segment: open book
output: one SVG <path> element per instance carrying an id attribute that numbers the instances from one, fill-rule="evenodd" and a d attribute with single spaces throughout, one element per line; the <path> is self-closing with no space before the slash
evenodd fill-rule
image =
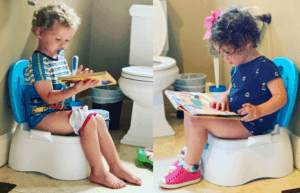
<path id="1" fill-rule="evenodd" d="M 69 87 L 72 83 L 76 83 L 80 81 L 80 80 L 87 81 L 91 79 L 95 79 L 100 81 L 101 83 L 100 87 L 101 86 L 108 85 L 115 85 L 116 83 L 116 81 L 108 72 L 104 71 L 102 72 L 87 74 L 82 74 L 78 75 L 66 76 L 58 77 L 57 81 Z"/>
<path id="2" fill-rule="evenodd" d="M 165 93 L 168 98 L 171 102 L 177 111 L 178 110 L 182 110 L 186 112 L 192 116 L 198 118 L 207 118 L 228 119 L 232 119 L 239 120 L 244 116 L 228 111 L 222 111 L 211 108 L 210 109 L 209 103 L 214 100 L 215 100 L 210 93 L 206 93 L 184 92 L 172 91 L 166 90 Z"/>

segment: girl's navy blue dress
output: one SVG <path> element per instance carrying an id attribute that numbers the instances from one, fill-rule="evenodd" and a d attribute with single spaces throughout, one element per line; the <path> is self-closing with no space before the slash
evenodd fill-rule
<path id="1" fill-rule="evenodd" d="M 242 64 L 231 69 L 231 85 L 230 93 L 228 97 L 230 111 L 237 113 L 239 109 L 243 108 L 242 105 L 246 103 L 249 103 L 256 106 L 266 102 L 272 97 L 271 93 L 267 87 L 267 83 L 270 81 L 281 77 L 276 65 L 272 61 L 268 59 L 264 56 L 261 56 L 247 63 Z M 276 112 L 271 114 L 257 119 L 250 122 L 241 121 L 244 126 L 254 135 L 260 135 L 268 133 L 274 129 Z"/>

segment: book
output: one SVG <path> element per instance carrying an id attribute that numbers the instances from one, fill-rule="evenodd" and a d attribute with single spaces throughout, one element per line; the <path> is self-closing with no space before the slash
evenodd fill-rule
<path id="1" fill-rule="evenodd" d="M 80 81 L 81 80 L 85 82 L 91 79 L 99 80 L 101 83 L 102 84 L 98 86 L 110 85 L 114 85 L 116 84 L 116 80 L 106 71 L 102 71 L 104 72 L 100 72 L 88 74 L 84 74 L 67 76 L 58 77 L 57 81 L 65 85 L 66 86 L 70 87 L 72 83 L 76 83 Z"/>
<path id="2" fill-rule="evenodd" d="M 240 120 L 243 116 L 227 110 L 228 111 L 222 111 L 214 109 L 209 106 L 209 103 L 214 100 L 215 100 L 213 96 L 209 93 L 184 92 L 166 90 L 165 92 L 164 92 L 176 110 L 182 110 L 187 113 L 194 117 L 199 118 L 207 118 L 228 119 Z"/>

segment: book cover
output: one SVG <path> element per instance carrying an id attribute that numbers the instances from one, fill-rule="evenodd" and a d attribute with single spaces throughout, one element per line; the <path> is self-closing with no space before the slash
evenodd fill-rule
<path id="1" fill-rule="evenodd" d="M 207 118 L 228 119 L 232 119 L 239 120 L 244 116 L 228 111 L 222 111 L 214 109 L 209 106 L 209 103 L 214 100 L 215 100 L 211 94 L 207 93 L 184 92 L 173 91 L 166 90 L 165 93 L 168 98 L 176 110 L 182 110 L 194 117 L 201 118 Z"/>
<path id="2" fill-rule="evenodd" d="M 106 71 L 102 71 L 104 72 L 100 72 L 89 74 L 85 74 L 66 76 L 58 77 L 57 81 L 65 85 L 66 86 L 71 87 L 69 86 L 73 83 L 76 83 L 80 81 L 80 80 L 87 81 L 91 79 L 95 79 L 100 81 L 101 83 L 102 84 L 98 86 L 110 85 L 114 85 L 116 84 L 116 80 Z"/>

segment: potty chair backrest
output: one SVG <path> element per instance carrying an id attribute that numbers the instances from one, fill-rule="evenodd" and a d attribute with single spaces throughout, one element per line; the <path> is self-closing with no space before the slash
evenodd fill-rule
<path id="1" fill-rule="evenodd" d="M 283 107 L 277 112 L 276 123 L 283 127 L 287 126 L 290 120 L 296 100 L 298 88 L 298 82 L 299 76 L 298 71 L 295 65 L 290 59 L 283 57 L 278 57 L 273 60 L 273 61 L 276 65 L 278 69 L 280 74 L 283 79 L 287 94 L 287 102 L 285 106 Z"/>
<path id="2" fill-rule="evenodd" d="M 13 112 L 15 120 L 19 123 L 27 122 L 28 118 L 27 119 L 25 100 L 24 93 L 26 85 L 25 84 L 25 78 L 23 73 L 28 64 L 29 60 L 20 60 L 12 65 L 9 72 L 8 81 L 10 99 Z"/>

